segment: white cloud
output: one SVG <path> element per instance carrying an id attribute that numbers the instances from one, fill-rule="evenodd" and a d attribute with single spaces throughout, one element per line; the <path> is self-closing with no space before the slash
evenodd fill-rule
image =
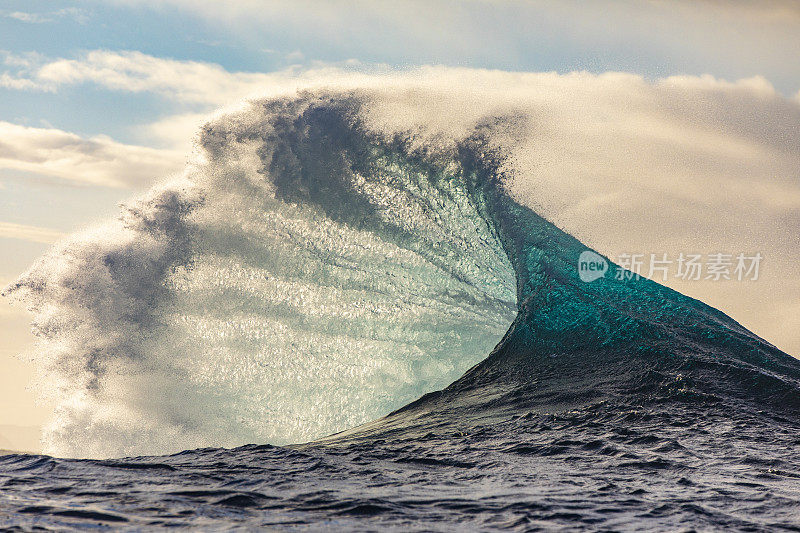
<path id="1" fill-rule="evenodd" d="M 654 76 L 676 73 L 701 74 L 707 72 L 733 79 L 763 74 L 787 93 L 796 91 L 800 70 L 795 51 L 800 49 L 800 4 L 794 0 L 775 1 L 705 0 L 598 0 L 590 2 L 575 0 L 410 0 L 399 2 L 379 0 L 240 0 L 232 3 L 221 0 L 107 0 L 103 2 L 130 8 L 150 8 L 162 17 L 201 17 L 211 29 L 233 36 L 253 48 L 275 47 L 276 34 L 285 48 L 302 48 L 306 56 L 377 58 L 398 64 L 433 63 L 523 69 L 594 70 L 634 70 Z"/>
<path id="2" fill-rule="evenodd" d="M 39 24 L 53 22 L 58 19 L 65 18 L 71 18 L 80 24 L 84 24 L 88 22 L 88 13 L 84 10 L 76 8 L 65 8 L 59 10 L 39 13 L 33 12 L 23 12 L 19 11 L 9 12 L 0 12 L 1 16 L 32 24 Z"/>
<path id="3" fill-rule="evenodd" d="M 0 238 L 7 238 L 23 240 L 40 243 L 49 244 L 54 242 L 64 236 L 64 233 L 53 229 L 27 225 L 4 222 L 0 221 Z"/>
<path id="4" fill-rule="evenodd" d="M 208 113 L 186 113 L 167 116 L 152 123 L 135 128 L 137 135 L 145 144 L 161 146 L 185 153 L 189 153 L 195 138 L 199 132 L 201 126 L 213 115 Z"/>
<path id="5" fill-rule="evenodd" d="M 52 91 L 52 88 L 43 86 L 43 85 L 33 80 L 23 77 L 16 77 L 7 72 L 0 73 L 0 87 L 17 90 L 40 91 Z"/>
<path id="6" fill-rule="evenodd" d="M 10 69 L 0 74 L 0 87 L 24 90 L 57 91 L 60 87 L 91 83 L 109 90 L 130 93 L 153 93 L 169 99 L 177 103 L 201 108 L 210 111 L 225 104 L 236 103 L 247 97 L 262 96 L 284 92 L 289 89 L 315 83 L 322 84 L 347 78 L 355 71 L 383 72 L 388 70 L 387 66 L 379 64 L 366 65 L 352 59 L 336 63 L 312 61 L 308 62 L 309 68 L 293 66 L 281 71 L 266 73 L 242 72 L 229 72 L 218 64 L 195 61 L 184 61 L 157 57 L 134 51 L 116 51 L 94 50 L 74 59 L 64 58 L 49 60 L 37 54 L 17 55 L 5 53 L 3 63 Z M 293 61 L 301 60 L 302 53 L 297 51 L 286 56 Z"/>
<path id="7" fill-rule="evenodd" d="M 5 17 L 15 19 L 23 22 L 32 23 L 42 23 L 51 21 L 52 19 L 45 16 L 41 14 L 34 13 L 20 12 L 11 12 L 4 15 Z"/>
<path id="8" fill-rule="evenodd" d="M 114 91 L 138 93 L 145 92 L 154 93 L 185 104 L 203 104 L 207 106 L 217 106 L 227 102 L 238 100 L 273 83 L 276 78 L 275 74 L 252 73 L 242 72 L 231 73 L 216 64 L 193 61 L 182 61 L 160 58 L 133 51 L 116 52 L 97 50 L 92 51 L 77 59 L 59 59 L 40 62 L 16 60 L 16 56 L 7 57 L 6 64 L 16 68 L 16 73 L 4 72 L 0 78 L 0 86 L 18 89 L 34 89 L 46 91 L 55 91 L 61 86 L 91 83 Z"/>
<path id="9" fill-rule="evenodd" d="M 137 52 L 118 52 L 94 51 L 79 60 L 60 60 L 44 65 L 37 73 L 37 79 L 46 84 L 60 85 L 64 84 L 95 83 L 110 89 L 128 92 L 154 92 L 180 101 L 213 104 L 240 98 L 255 90 L 270 79 L 268 75 L 252 73 L 229 73 L 218 65 L 192 61 L 180 61 L 158 58 Z"/>
<path id="10" fill-rule="evenodd" d="M 143 187 L 180 170 L 185 158 L 179 152 L 122 144 L 104 136 L 87 138 L 57 129 L 28 127 L 0 121 L 0 168 L 19 170 L 59 178 L 77 183 L 114 187 Z"/>

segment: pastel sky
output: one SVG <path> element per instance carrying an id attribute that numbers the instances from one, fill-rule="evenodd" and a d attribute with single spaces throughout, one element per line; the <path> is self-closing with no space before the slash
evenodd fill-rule
<path id="1" fill-rule="evenodd" d="M 760 140 L 771 136 L 757 127 L 783 131 L 781 149 L 789 162 L 798 162 L 800 129 L 800 1 L 651 1 L 393 0 L 240 0 L 234 3 L 215 0 L 4 0 L 0 5 L 0 286 L 12 281 L 61 236 L 115 214 L 117 204 L 148 188 L 159 179 L 180 171 L 191 148 L 192 136 L 205 115 L 251 94 L 314 78 L 325 72 L 340 76 L 348 72 L 382 73 L 425 65 L 531 72 L 626 72 L 658 87 L 661 79 L 679 76 L 690 95 L 698 95 L 698 84 L 744 88 L 750 96 L 729 104 L 770 99 L 769 118 L 753 111 L 750 134 Z M 51 412 L 46 402 L 37 405 L 27 385 L 35 369 L 19 355 L 32 347 L 28 314 L 3 299 L 0 303 L 0 447 L 36 449 L 36 429 Z M 755 320 L 765 304 L 748 304 L 744 296 L 724 310 L 785 350 L 800 355 L 800 337 L 792 331 L 800 325 L 800 284 L 796 275 L 786 291 L 775 278 L 763 286 L 761 300 L 780 299 L 782 324 L 771 329 Z M 799 201 L 796 169 L 763 186 L 763 191 L 782 201 L 770 214 L 785 248 L 797 247 Z M 718 305 L 732 300 L 731 294 L 711 286 L 693 294 Z M 785 273 L 798 254 L 781 259 Z M 708 120 L 709 128 L 728 123 Z M 736 112 L 748 118 L 748 108 Z"/>

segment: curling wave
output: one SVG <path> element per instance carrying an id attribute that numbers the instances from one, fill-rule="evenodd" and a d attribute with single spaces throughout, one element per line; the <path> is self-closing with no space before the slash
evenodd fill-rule
<path id="1" fill-rule="evenodd" d="M 578 279 L 577 258 L 585 246 L 509 196 L 503 184 L 514 167 L 502 158 L 501 135 L 522 118 L 511 116 L 482 120 L 461 138 L 422 138 L 409 132 L 378 132 L 368 126 L 364 114 L 368 93 L 319 93 L 250 102 L 245 109 L 209 122 L 199 134 L 199 154 L 180 180 L 163 186 L 125 208 L 118 222 L 75 237 L 55 248 L 6 291 L 24 297 L 34 309 L 38 351 L 57 387 L 58 412 L 46 435 L 46 452 L 64 456 L 110 456 L 163 453 L 206 446 L 303 442 L 357 426 L 458 381 L 355 433 L 500 414 L 515 415 L 536 405 L 559 410 L 598 401 L 629 404 L 676 399 L 690 394 L 775 402 L 797 409 L 799 364 L 720 312 L 652 282 L 607 277 L 587 285 Z"/>
<path id="2" fill-rule="evenodd" d="M 36 310 L 35 330 L 41 341 L 38 353 L 58 380 L 58 416 L 46 434 L 48 453 L 99 456 L 166 452 L 202 446 L 299 442 L 343 430 L 396 409 L 424 393 L 448 385 L 493 348 L 517 313 L 515 275 L 486 207 L 455 163 L 405 153 L 400 139 L 378 140 L 358 127 L 359 98 L 310 95 L 299 98 L 253 102 L 247 110 L 206 125 L 199 141 L 203 157 L 188 168 L 183 181 L 161 187 L 127 208 L 118 223 L 70 240 L 50 253 L 8 290 L 24 294 Z"/>

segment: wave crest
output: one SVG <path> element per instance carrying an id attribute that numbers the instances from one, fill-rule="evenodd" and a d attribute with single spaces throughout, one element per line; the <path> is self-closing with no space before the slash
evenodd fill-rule
<path id="1" fill-rule="evenodd" d="M 46 432 L 46 452 L 63 456 L 104 456 L 161 453 L 205 446 L 231 446 L 253 442 L 284 443 L 306 441 L 374 419 L 456 379 L 491 350 L 516 315 L 516 277 L 493 223 L 453 154 L 406 150 L 409 137 L 382 138 L 366 132 L 359 122 L 360 99 L 352 95 L 307 94 L 302 97 L 253 102 L 245 110 L 219 118 L 204 127 L 199 138 L 201 157 L 188 167 L 182 180 L 155 190 L 126 208 L 119 221 L 59 245 L 7 290 L 25 297 L 36 311 L 37 354 L 45 363 L 58 391 L 57 417 Z"/>

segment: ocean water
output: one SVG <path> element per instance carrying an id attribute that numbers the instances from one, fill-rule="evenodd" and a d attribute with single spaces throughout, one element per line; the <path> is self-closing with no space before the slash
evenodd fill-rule
<path id="1" fill-rule="evenodd" d="M 126 206 L 119 220 L 61 243 L 4 292 L 25 299 L 34 311 L 40 363 L 59 400 L 57 416 L 44 434 L 48 456 L 10 455 L 0 458 L 0 527 L 27 529 L 150 528 L 169 526 L 216 529 L 447 530 L 800 530 L 800 363 L 715 309 L 642 277 L 615 276 L 621 269 L 611 262 L 606 276 L 587 284 L 578 278 L 578 256 L 588 248 L 512 197 L 506 187 L 515 170 L 504 148 L 522 117 L 491 116 L 460 136 L 437 137 L 410 130 L 376 128 L 369 119 L 370 93 L 320 91 L 256 101 L 206 124 L 198 136 L 198 148 L 184 175 Z"/>

